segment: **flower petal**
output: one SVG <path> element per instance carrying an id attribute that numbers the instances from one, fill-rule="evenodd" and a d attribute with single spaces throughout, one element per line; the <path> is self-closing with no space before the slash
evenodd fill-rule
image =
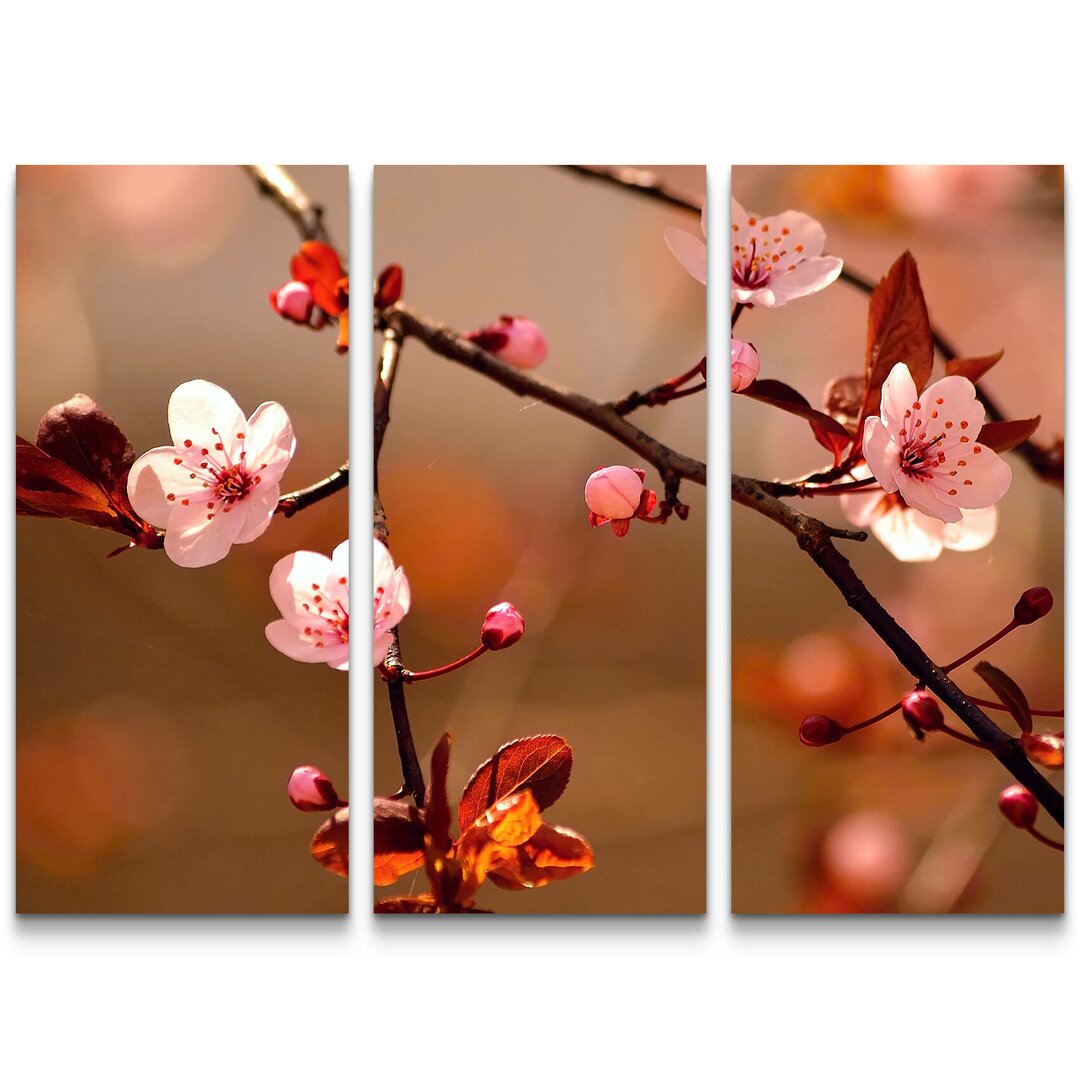
<path id="1" fill-rule="evenodd" d="M 900 472 L 897 477 L 900 493 L 909 505 L 936 519 L 946 522 L 955 522 L 961 520 L 962 515 L 958 507 L 947 504 L 937 497 L 938 491 L 937 485 L 930 481 L 917 479 L 916 477 Z"/>
<path id="2" fill-rule="evenodd" d="M 247 422 L 246 451 L 246 465 L 253 472 L 260 472 L 266 482 L 278 482 L 291 460 L 295 451 L 296 443 L 290 419 L 285 409 L 276 402 L 265 402 L 256 409 Z"/>
<path id="3" fill-rule="evenodd" d="M 166 528 L 176 501 L 167 498 L 170 493 L 178 497 L 204 491 L 201 480 L 191 480 L 189 472 L 174 464 L 178 453 L 171 447 L 159 447 L 146 452 L 137 459 L 132 466 L 127 479 L 128 497 L 136 513 L 156 527 L 162 529 Z"/>
<path id="4" fill-rule="evenodd" d="M 901 562 L 924 562 L 936 560 L 943 550 L 942 537 L 947 526 L 940 521 L 909 507 L 896 506 L 872 524 L 872 532 L 887 550 Z"/>
<path id="5" fill-rule="evenodd" d="M 826 237 L 825 230 L 817 220 L 802 212 L 789 210 L 777 215 L 758 220 L 758 229 L 776 238 L 784 246 L 777 251 L 786 251 L 788 257 L 793 261 L 797 258 L 801 260 L 819 256 L 824 248 Z M 785 235 L 784 229 L 789 230 Z"/>
<path id="6" fill-rule="evenodd" d="M 699 238 L 681 229 L 669 227 L 664 231 L 664 239 L 670 251 L 689 274 L 702 284 L 707 284 L 707 250 L 705 242 Z"/>
<path id="7" fill-rule="evenodd" d="M 947 465 L 957 472 L 956 476 L 937 474 L 933 483 L 935 496 L 942 502 L 959 508 L 972 509 L 991 507 L 1006 494 L 1011 484 L 1012 474 L 1011 466 L 994 451 L 975 444 L 964 456 L 949 461 Z M 955 518 L 947 518 L 943 520 L 959 520 Z"/>
<path id="8" fill-rule="evenodd" d="M 892 368 L 881 387 L 881 421 L 894 437 L 898 435 L 900 429 L 905 427 L 906 414 L 909 413 L 918 396 L 914 380 L 906 364 L 898 363 Z"/>
<path id="9" fill-rule="evenodd" d="M 984 548 L 994 539 L 998 526 L 998 511 L 996 506 L 965 510 L 962 521 L 944 525 L 944 547 L 957 551 L 972 551 Z"/>
<path id="10" fill-rule="evenodd" d="M 166 531 L 164 547 L 167 554 L 173 562 L 186 567 L 201 567 L 218 562 L 227 555 L 243 523 L 239 515 L 220 513 L 220 502 L 210 511 L 207 502 L 193 500 L 188 506 L 174 506 Z"/>
<path id="11" fill-rule="evenodd" d="M 323 622 L 316 609 L 314 597 L 331 570 L 331 560 L 320 554 L 308 551 L 296 551 L 278 561 L 273 568 L 269 580 L 269 589 L 271 597 L 285 621 L 295 628 L 303 629 Z"/>
<path id="12" fill-rule="evenodd" d="M 761 299 L 761 305 L 768 307 L 779 307 L 792 300 L 815 294 L 828 286 L 838 278 L 843 268 L 843 261 L 835 257 L 819 257 L 806 259 L 796 264 L 793 269 L 770 275 L 767 292 L 771 295 L 771 300 Z"/>
<path id="13" fill-rule="evenodd" d="M 273 518 L 280 495 L 279 485 L 275 483 L 264 483 L 235 504 L 231 513 L 239 514 L 243 523 L 234 543 L 248 543 L 256 539 L 265 532 Z"/>
<path id="14" fill-rule="evenodd" d="M 864 427 L 863 444 L 863 452 L 870 471 L 886 492 L 895 492 L 897 488 L 897 475 L 900 471 L 899 466 L 899 453 L 897 445 L 879 418 L 871 416 L 866 419 Z"/>
<path id="15" fill-rule="evenodd" d="M 305 634 L 284 620 L 279 620 L 265 626 L 265 635 L 270 644 L 289 658 L 306 663 L 327 663 L 339 670 L 347 668 L 348 658 L 348 645 L 336 642 L 323 643 L 312 634 Z"/>
<path id="16" fill-rule="evenodd" d="M 238 432 L 243 431 L 246 423 L 244 415 L 231 395 L 219 386 L 204 380 L 193 380 L 182 384 L 173 391 L 168 405 L 168 418 L 173 443 L 182 448 L 187 440 L 209 444 L 216 429 L 226 442 L 233 440 Z"/>

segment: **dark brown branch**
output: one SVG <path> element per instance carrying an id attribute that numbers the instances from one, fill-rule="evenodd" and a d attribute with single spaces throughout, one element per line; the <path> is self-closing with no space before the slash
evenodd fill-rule
<path id="1" fill-rule="evenodd" d="M 706 361 L 703 357 L 693 368 L 682 374 L 659 384 L 645 392 L 633 391 L 622 398 L 609 404 L 620 416 L 625 416 L 641 407 L 652 407 L 665 405 L 674 400 L 706 390 Z M 686 389 L 684 385 L 699 375 L 702 377 L 702 382 Z"/>
<path id="2" fill-rule="evenodd" d="M 387 690 L 404 783 L 418 809 L 424 806 L 426 784 L 415 747 L 406 700 L 405 683 L 399 675 L 405 668 L 401 653 L 398 629 L 394 627 L 392 642 L 384 665 L 393 677 L 387 679 Z M 390 401 L 396 377 L 402 339 L 392 327 L 385 330 L 379 371 L 376 380 L 373 397 L 374 419 L 374 492 L 373 533 L 376 538 L 389 546 L 389 530 L 383 505 L 379 492 L 379 461 L 385 433 L 390 417 Z"/>
<path id="3" fill-rule="evenodd" d="M 260 192 L 275 201 L 294 222 L 304 240 L 317 240 L 329 244 L 329 238 L 322 221 L 322 207 L 314 203 L 296 183 L 285 169 L 276 165 L 245 165 L 241 166 L 255 182 Z"/>
<path id="4" fill-rule="evenodd" d="M 1032 793 L 1055 821 L 1064 826 L 1064 797 L 1030 764 L 1017 739 L 1010 736 L 983 713 L 895 620 L 873 595 L 832 542 L 833 537 L 849 535 L 846 530 L 835 530 L 814 518 L 796 511 L 768 493 L 758 481 L 740 476 L 732 476 L 732 496 L 735 501 L 775 521 L 793 534 L 800 546 L 835 585 L 846 601 L 875 632 L 918 683 L 933 692 L 971 731 L 978 741 L 994 753 L 1012 776 Z"/>
<path id="5" fill-rule="evenodd" d="M 518 395 L 537 399 L 575 417 L 608 434 L 654 466 L 664 479 L 679 478 L 706 485 L 706 464 L 671 449 L 624 419 L 612 403 L 603 403 L 506 364 L 449 328 L 420 316 L 402 304 L 382 311 L 381 318 L 402 337 L 418 338 L 433 352 L 463 365 L 491 379 Z"/>
<path id="6" fill-rule="evenodd" d="M 608 184 L 632 193 L 659 201 L 684 210 L 700 213 L 703 208 L 702 200 L 676 190 L 662 181 L 652 172 L 625 167 L 562 165 L 557 167 L 582 177 Z"/>
<path id="7" fill-rule="evenodd" d="M 280 497 L 275 513 L 281 514 L 287 518 L 291 517 L 297 512 L 326 498 L 335 493 L 348 487 L 349 479 L 349 463 L 346 461 L 336 470 L 324 478 L 307 487 L 290 492 Z"/>

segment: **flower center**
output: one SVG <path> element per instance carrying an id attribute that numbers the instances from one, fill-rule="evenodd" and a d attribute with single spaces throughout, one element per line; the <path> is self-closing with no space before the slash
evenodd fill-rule
<path id="1" fill-rule="evenodd" d="M 903 444 L 901 448 L 900 465 L 902 471 L 907 475 L 925 479 L 932 475 L 936 467 L 944 463 L 946 454 L 935 450 L 936 446 L 945 439 L 945 431 L 928 440 L 925 436 L 917 437 Z"/>
<path id="2" fill-rule="evenodd" d="M 229 504 L 246 496 L 254 485 L 256 478 L 252 478 L 241 465 L 235 464 L 215 472 L 211 466 L 211 473 L 214 477 L 216 494 Z"/>
<path id="3" fill-rule="evenodd" d="M 324 620 L 324 627 L 305 627 L 302 633 L 313 639 L 316 648 L 325 648 L 327 638 L 333 643 L 349 644 L 349 614 L 342 602 L 326 596 L 318 584 L 312 584 L 313 595 L 311 602 L 302 605 L 304 611 L 318 615 Z M 341 584 L 345 583 L 346 579 L 342 577 Z"/>
<path id="4" fill-rule="evenodd" d="M 772 268 L 772 261 L 767 257 L 757 255 L 757 237 L 751 239 L 749 247 L 735 245 L 735 256 L 732 263 L 732 280 L 736 286 L 749 289 L 761 287 L 768 281 Z"/>

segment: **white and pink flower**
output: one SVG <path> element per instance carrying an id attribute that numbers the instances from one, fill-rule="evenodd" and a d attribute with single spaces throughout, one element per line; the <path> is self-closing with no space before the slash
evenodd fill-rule
<path id="1" fill-rule="evenodd" d="M 731 343 L 731 388 L 733 392 L 743 391 L 755 381 L 760 371 L 760 361 L 757 351 L 751 344 L 732 338 Z"/>
<path id="2" fill-rule="evenodd" d="M 880 415 L 866 418 L 862 447 L 867 465 L 886 493 L 898 492 L 908 505 L 941 522 L 954 523 L 964 520 L 964 511 L 992 507 L 1008 492 L 1012 476 L 1011 467 L 994 451 L 976 442 L 985 420 L 985 409 L 977 400 L 973 383 L 962 376 L 948 376 L 929 386 L 919 395 L 906 364 L 895 365 L 882 386 Z"/>
<path id="3" fill-rule="evenodd" d="M 665 229 L 664 238 L 669 250 L 692 277 L 703 285 L 707 284 L 706 210 L 702 208 L 700 222 L 701 238 L 682 229 L 671 227 Z"/>
<path id="4" fill-rule="evenodd" d="M 936 560 L 945 549 L 963 552 L 979 550 L 987 546 L 995 537 L 998 525 L 998 512 L 996 506 L 964 511 L 961 520 L 947 523 L 907 505 L 899 494 L 872 490 L 842 495 L 840 499 L 841 508 L 846 517 L 859 528 L 868 528 L 893 556 L 902 562 L 923 562 Z M 872 475 L 866 466 L 859 466 L 851 473 L 852 479 L 865 479 Z"/>
<path id="5" fill-rule="evenodd" d="M 306 663 L 325 663 L 337 670 L 347 670 L 349 657 L 348 540 L 336 547 L 331 557 L 308 551 L 297 551 L 276 562 L 270 576 L 269 591 L 283 618 L 265 626 L 265 633 L 269 643 L 289 658 Z"/>
<path id="6" fill-rule="evenodd" d="M 411 599 L 409 583 L 402 568 L 395 566 L 388 548 L 378 540 L 374 540 L 374 571 L 373 576 L 374 598 L 374 666 L 377 667 L 384 663 L 393 638 L 392 631 L 409 611 Z"/>
<path id="7" fill-rule="evenodd" d="M 790 210 L 769 218 L 747 213 L 736 200 L 732 199 L 732 299 L 735 303 L 773 308 L 820 291 L 836 280 L 843 268 L 842 259 L 822 255 L 826 234 L 818 221 L 803 213 Z"/>
<path id="8" fill-rule="evenodd" d="M 634 517 L 646 518 L 656 505 L 656 493 L 644 486 L 645 474 L 643 470 L 617 465 L 602 468 L 591 474 L 585 486 L 584 495 L 589 512 L 590 526 L 595 527 L 610 523 L 616 536 L 625 536 Z"/>
<path id="9" fill-rule="evenodd" d="M 522 316 L 502 315 L 498 321 L 482 329 L 465 334 L 466 338 L 504 362 L 518 368 L 532 368 L 538 366 L 546 357 L 548 348 L 545 335 L 537 323 Z"/>
<path id="10" fill-rule="evenodd" d="M 164 549 L 171 560 L 185 567 L 202 567 L 223 559 L 233 544 L 252 542 L 266 530 L 275 512 L 280 493 L 279 482 L 294 453 L 296 444 L 287 411 L 277 402 L 264 402 L 247 419 L 231 395 L 216 385 L 200 379 L 180 384 L 169 398 L 168 419 L 174 445 L 155 448 L 140 456 L 131 468 L 126 485 L 134 511 L 165 533 Z"/>

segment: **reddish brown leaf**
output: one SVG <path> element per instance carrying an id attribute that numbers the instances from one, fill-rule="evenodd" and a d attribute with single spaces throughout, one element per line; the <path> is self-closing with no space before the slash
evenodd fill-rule
<path id="1" fill-rule="evenodd" d="M 126 487 L 126 478 L 135 458 L 131 444 L 116 423 L 89 397 L 80 393 L 48 410 L 40 420 L 36 436 L 36 445 L 50 456 L 65 463 L 95 483 L 115 501 L 118 493 Z"/>
<path id="2" fill-rule="evenodd" d="M 904 251 L 875 289 L 870 298 L 865 376 L 866 391 L 861 418 L 879 413 L 882 384 L 894 365 L 901 362 L 906 364 L 920 393 L 931 376 L 933 357 L 933 335 L 915 260 L 909 251 Z"/>
<path id="3" fill-rule="evenodd" d="M 338 316 L 348 307 L 348 291 L 340 258 L 333 248 L 319 241 L 305 241 L 291 262 L 291 274 L 295 280 L 303 282 L 310 287 L 316 304 L 329 315 Z"/>
<path id="4" fill-rule="evenodd" d="M 376 310 L 381 310 L 397 303 L 401 298 L 403 290 L 403 269 L 394 263 L 383 269 L 378 276 L 375 285 L 374 306 Z"/>
<path id="5" fill-rule="evenodd" d="M 389 885 L 403 875 L 421 867 L 424 859 L 424 826 L 421 814 L 412 804 L 377 796 L 374 805 L 374 880 L 376 885 Z"/>
<path id="6" fill-rule="evenodd" d="M 985 424 L 980 431 L 977 442 L 997 452 L 1003 452 L 1015 448 L 1029 439 L 1037 429 L 1041 420 L 1041 415 L 1029 419 L 994 422 Z"/>
<path id="7" fill-rule="evenodd" d="M 337 810 L 319 826 L 312 838 L 310 845 L 311 856 L 327 870 L 342 877 L 347 877 L 349 869 L 349 811 L 347 806 Z"/>
<path id="8" fill-rule="evenodd" d="M 540 809 L 550 806 L 561 796 L 569 780 L 572 764 L 572 751 L 565 739 L 555 735 L 539 735 L 510 742 L 501 747 L 492 758 L 482 764 L 468 781 L 462 794 L 458 813 L 459 827 L 463 832 L 490 808 L 526 786 L 531 790 Z"/>
<path id="9" fill-rule="evenodd" d="M 837 377 L 828 383 L 823 394 L 823 407 L 825 412 L 850 432 L 854 432 L 857 428 L 865 393 L 865 378 L 862 374 Z"/>
<path id="10" fill-rule="evenodd" d="M 430 777 L 425 806 L 425 822 L 433 853 L 441 857 L 451 850 L 452 843 L 450 832 L 451 812 L 449 802 L 447 780 L 452 736 L 445 732 L 432 752 Z"/>
<path id="11" fill-rule="evenodd" d="M 488 873 L 489 879 L 499 887 L 512 890 L 541 887 L 588 871 L 595 865 L 595 858 L 589 845 L 583 837 L 569 829 L 543 824 L 530 839 L 518 846 L 500 848 L 490 865 Z"/>
<path id="12" fill-rule="evenodd" d="M 844 451 L 852 441 L 852 435 L 839 423 L 829 415 L 813 408 L 805 398 L 790 386 L 778 380 L 768 379 L 759 379 L 740 392 L 741 396 L 761 401 L 807 420 L 818 443 L 831 452 L 838 464 Z"/>
<path id="13" fill-rule="evenodd" d="M 429 896 L 394 898 L 376 903 L 373 911 L 378 914 L 388 913 L 393 914 L 428 913 L 440 913 L 434 897 Z M 493 914 L 490 910 L 475 907 L 470 901 L 444 913 L 461 914 Z"/>
<path id="14" fill-rule="evenodd" d="M 955 375 L 964 377 L 975 383 L 1003 358 L 1004 349 L 1000 349 L 997 353 L 987 356 L 972 358 L 954 358 L 946 362 L 946 374 L 950 376 Z"/>
<path id="15" fill-rule="evenodd" d="M 1023 733 L 1031 733 L 1033 726 L 1032 715 L 1025 695 L 1018 685 L 1004 672 L 984 660 L 974 666 L 974 670 L 994 692 L 1002 704 L 1006 706 Z"/>

